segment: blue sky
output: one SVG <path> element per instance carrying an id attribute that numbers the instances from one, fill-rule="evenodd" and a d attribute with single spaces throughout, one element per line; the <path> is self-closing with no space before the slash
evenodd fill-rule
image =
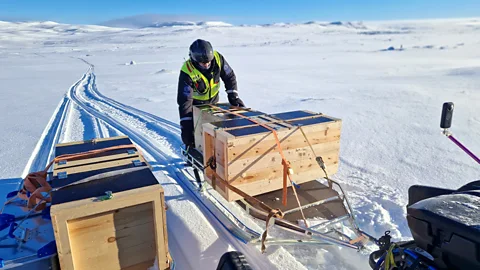
<path id="1" fill-rule="evenodd" d="M 184 16 L 188 18 L 194 17 L 209 20 L 220 20 L 236 24 L 247 23 L 294 22 L 301 22 L 313 20 L 377 20 L 400 19 L 444 18 L 473 17 L 480 17 L 480 0 L 398 0 L 394 1 L 386 0 L 333 0 L 327 1 L 317 0 L 277 1 L 265 0 L 218 1 L 160 0 L 85 0 L 81 1 L 59 0 L 44 1 L 40 0 L 0 0 L 0 20 L 49 20 L 66 23 L 93 24 L 124 17 L 147 13 Z"/>

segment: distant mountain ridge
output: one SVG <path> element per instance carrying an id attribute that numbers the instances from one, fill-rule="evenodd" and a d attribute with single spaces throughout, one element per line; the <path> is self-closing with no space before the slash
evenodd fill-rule
<path id="1" fill-rule="evenodd" d="M 151 14 L 143 14 L 139 15 L 132 16 L 111 20 L 99 24 L 102 25 L 111 27 L 130 28 L 164 27 L 185 26 L 233 26 L 225 22 L 218 21 L 218 18 L 209 17 L 192 15 L 173 15 Z"/>
<path id="2" fill-rule="evenodd" d="M 219 21 L 204 21 L 200 22 L 182 21 L 173 21 L 171 22 L 160 22 L 154 23 L 144 27 L 152 27 L 150 28 L 157 27 L 165 27 L 186 26 L 201 26 L 220 27 L 225 27 L 234 26 L 231 24 Z"/>

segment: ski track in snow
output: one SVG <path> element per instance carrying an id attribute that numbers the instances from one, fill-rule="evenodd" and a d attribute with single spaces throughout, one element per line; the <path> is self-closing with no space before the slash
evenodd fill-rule
<path id="1" fill-rule="evenodd" d="M 23 178 L 30 172 L 44 170 L 49 161 L 53 159 L 55 144 L 59 143 L 65 126 L 70 126 L 64 123 L 68 121 L 69 112 L 71 109 L 71 101 L 66 95 L 58 105 L 40 138 L 21 176 Z M 79 80 L 71 86 L 69 91 L 79 86 L 86 77 L 86 72 L 80 80 Z"/>

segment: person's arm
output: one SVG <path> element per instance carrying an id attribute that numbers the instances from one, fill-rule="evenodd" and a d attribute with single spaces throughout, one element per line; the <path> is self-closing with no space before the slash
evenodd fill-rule
<path id="1" fill-rule="evenodd" d="M 193 110 L 192 112 L 193 102 L 192 94 L 193 92 L 193 83 L 190 77 L 185 73 L 181 70 L 179 78 L 177 94 L 177 103 L 179 107 L 179 113 L 181 129 L 181 135 L 183 143 L 187 146 L 194 146 Z"/>
<path id="2" fill-rule="evenodd" d="M 222 66 L 220 76 L 225 85 L 226 91 L 228 95 L 228 98 L 229 102 L 232 106 L 245 107 L 243 101 L 239 98 L 238 94 L 238 90 L 236 76 L 233 70 L 224 57 L 219 52 L 220 58 L 220 62 Z"/>

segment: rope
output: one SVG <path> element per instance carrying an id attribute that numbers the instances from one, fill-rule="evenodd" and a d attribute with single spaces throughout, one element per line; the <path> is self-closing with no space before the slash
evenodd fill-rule
<path id="1" fill-rule="evenodd" d="M 2 214 L 4 210 L 5 206 L 13 201 L 20 196 L 18 194 L 8 200 L 4 203 L 1 210 L 0 209 L 0 214 Z"/>
<path id="2" fill-rule="evenodd" d="M 325 175 L 325 179 L 327 179 L 328 183 L 330 188 L 332 188 L 332 180 L 328 177 L 328 173 L 327 173 L 325 164 L 322 157 L 321 156 L 317 156 L 314 149 L 304 131 L 301 125 L 299 128 L 303 135 L 313 154 L 317 162 L 323 171 Z"/>
<path id="3" fill-rule="evenodd" d="M 283 218 L 283 213 L 278 209 L 272 209 L 269 213 L 266 222 L 266 228 L 261 238 L 261 252 L 264 253 L 266 249 L 265 242 L 267 236 L 269 225 L 269 221 L 273 218 Z"/>
<path id="4" fill-rule="evenodd" d="M 297 202 L 300 208 L 300 211 L 305 224 L 305 227 L 309 227 L 307 222 L 300 202 L 296 191 L 295 185 L 292 184 L 291 186 L 295 196 Z M 290 180 L 291 182 L 291 179 Z"/>

